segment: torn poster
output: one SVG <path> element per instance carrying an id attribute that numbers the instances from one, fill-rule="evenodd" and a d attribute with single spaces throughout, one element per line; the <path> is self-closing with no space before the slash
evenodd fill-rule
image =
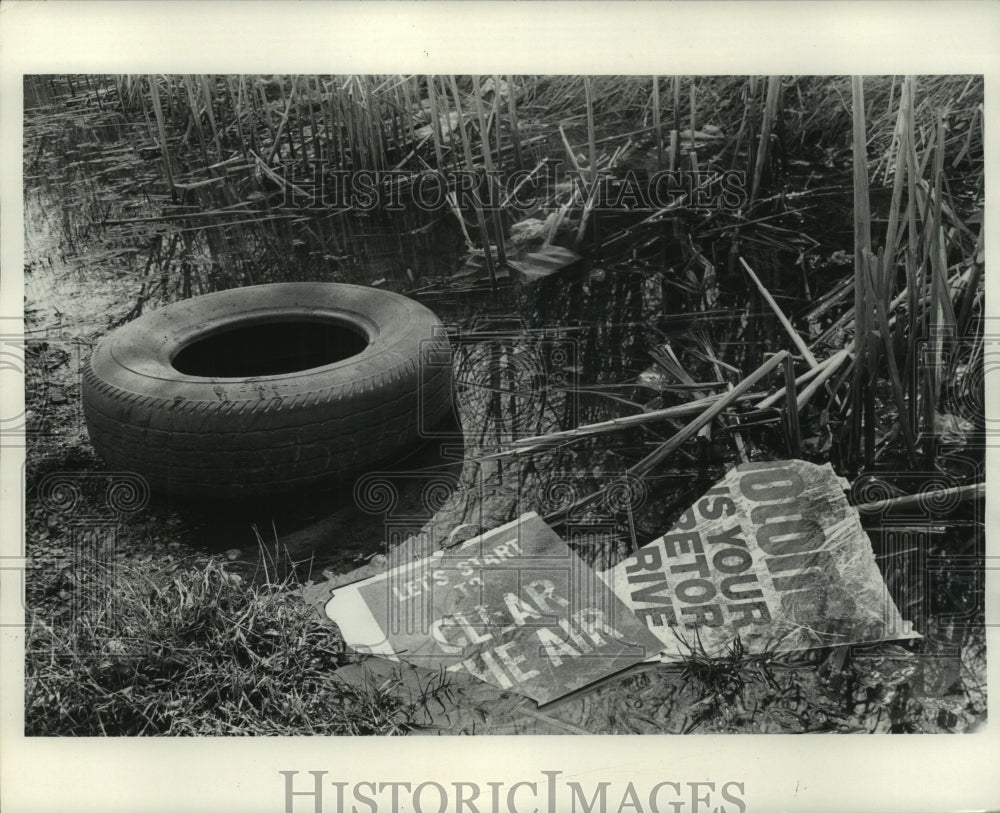
<path id="1" fill-rule="evenodd" d="M 845 499 L 846 482 L 836 476 L 829 464 L 821 466 L 798 460 L 740 464 L 688 509 L 668 533 L 640 549 L 637 553 L 601 575 L 664 645 L 663 661 L 689 655 L 696 639 L 709 655 L 721 655 L 738 635 L 747 652 L 802 650 L 817 647 L 919 637 L 901 617 L 886 588 L 856 510 Z"/>
<path id="2" fill-rule="evenodd" d="M 662 647 L 661 642 L 537 514 L 528 513 L 514 521 L 431 557 L 411 562 L 361 582 L 336 590 L 326 606 L 326 615 L 338 624 L 345 642 L 355 650 L 408 661 L 413 664 L 466 672 L 493 685 L 546 703 L 655 655 Z"/>

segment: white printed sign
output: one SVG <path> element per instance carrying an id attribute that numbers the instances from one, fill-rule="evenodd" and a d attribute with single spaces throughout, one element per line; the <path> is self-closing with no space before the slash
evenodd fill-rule
<path id="1" fill-rule="evenodd" d="M 820 466 L 799 460 L 741 464 L 688 509 L 670 531 L 602 575 L 615 592 L 665 645 L 661 658 L 669 661 L 690 653 L 696 637 L 707 653 L 720 656 L 738 635 L 747 652 L 779 651 L 917 637 L 908 622 L 904 622 L 888 593 L 856 511 L 843 496 L 846 483 L 835 475 L 830 465 Z"/>

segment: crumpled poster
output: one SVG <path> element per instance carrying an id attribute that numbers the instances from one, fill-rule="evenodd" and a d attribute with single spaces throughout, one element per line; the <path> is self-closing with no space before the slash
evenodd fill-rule
<path id="1" fill-rule="evenodd" d="M 501 688 L 546 703 L 645 660 L 661 649 L 660 640 L 626 608 L 592 568 L 588 567 L 537 514 L 529 513 L 460 545 L 337 590 L 325 607 L 326 615 L 338 624 L 344 641 L 356 651 L 401 660 L 420 666 L 466 673 Z"/>
<path id="2" fill-rule="evenodd" d="M 859 517 L 843 495 L 848 483 L 836 476 L 829 464 L 821 466 L 798 460 L 739 464 L 686 511 L 670 531 L 601 575 L 616 593 L 662 643 L 661 660 L 676 660 L 697 650 L 720 657 L 738 635 L 746 652 L 783 651 L 919 637 L 902 618 L 887 591 Z"/>

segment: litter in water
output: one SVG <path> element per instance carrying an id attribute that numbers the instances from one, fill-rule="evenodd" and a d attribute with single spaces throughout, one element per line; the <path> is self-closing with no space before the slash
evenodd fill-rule
<path id="1" fill-rule="evenodd" d="M 829 467 L 793 460 L 738 465 L 685 512 L 669 532 L 602 574 L 591 569 L 533 512 L 461 544 L 336 590 L 324 609 L 339 626 L 345 642 L 358 652 L 469 675 L 545 704 L 646 660 L 679 661 L 694 650 L 719 657 L 737 637 L 747 653 L 775 652 L 919 637 L 902 618 L 887 592 L 857 512 L 844 498 L 845 482 Z"/>

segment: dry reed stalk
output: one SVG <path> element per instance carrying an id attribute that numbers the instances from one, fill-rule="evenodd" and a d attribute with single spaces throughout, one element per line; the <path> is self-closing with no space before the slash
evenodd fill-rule
<path id="1" fill-rule="evenodd" d="M 226 77 L 229 94 L 233 107 L 234 119 L 240 150 L 245 161 L 247 157 L 247 140 L 244 133 L 242 120 L 243 116 L 242 105 L 243 99 L 244 77 L 234 77 L 228 74 Z"/>
<path id="2" fill-rule="evenodd" d="M 796 408 L 800 412 L 818 390 L 837 370 L 850 356 L 853 351 L 853 346 L 848 346 L 832 356 L 808 385 L 796 398 Z"/>
<path id="3" fill-rule="evenodd" d="M 786 432 L 788 440 L 790 458 L 798 458 L 801 454 L 801 438 L 799 422 L 799 412 L 797 403 L 793 405 L 790 398 L 786 404 L 785 415 Z M 794 363 L 790 356 L 785 359 L 784 369 L 785 377 L 785 391 L 793 391 L 795 386 Z"/>
<path id="4" fill-rule="evenodd" d="M 722 411 L 745 395 L 748 389 L 780 365 L 789 354 L 785 351 L 780 351 L 728 392 L 722 396 L 702 413 L 644 459 L 627 470 L 626 478 L 644 478 L 670 454 L 714 420 Z M 592 504 L 600 499 L 607 490 L 616 484 L 612 483 L 568 506 L 546 515 L 544 519 L 548 522 L 554 524 L 564 521 L 567 516 Z"/>
<path id="5" fill-rule="evenodd" d="M 441 128 L 438 97 L 435 87 L 435 78 L 429 75 L 426 77 L 428 90 L 428 99 L 430 111 L 432 138 L 435 152 L 436 168 L 437 172 L 445 172 L 445 167 L 443 157 L 443 136 Z M 456 219 L 468 249 L 474 249 L 474 244 L 468 232 L 465 221 L 457 202 L 457 194 L 449 190 L 445 196 L 450 210 Z M 427 164 L 420 159 L 422 163 Z"/>
<path id="6" fill-rule="evenodd" d="M 690 109 L 689 134 L 690 140 L 689 155 L 692 169 L 695 173 L 699 172 L 698 168 L 695 133 L 696 129 L 696 114 L 697 110 L 696 97 L 696 80 L 693 75 L 690 80 L 689 91 Z"/>
<path id="7" fill-rule="evenodd" d="M 328 138 L 331 143 L 337 166 L 343 169 L 347 167 L 346 140 L 342 119 L 338 116 L 339 106 L 338 95 L 335 78 L 331 78 L 328 92 L 325 96 L 326 127 L 328 128 Z"/>
<path id="8" fill-rule="evenodd" d="M 888 299 L 889 291 L 886 285 L 879 286 L 877 278 L 882 263 L 866 251 L 865 256 L 867 267 L 866 276 L 866 297 L 875 301 L 875 321 L 884 346 L 883 351 L 888 368 L 888 375 L 898 410 L 899 421 L 912 465 L 917 465 L 916 452 L 916 439 L 911 425 L 908 419 L 908 411 L 902 378 L 897 367 L 892 339 L 892 330 L 889 322 Z"/>
<path id="9" fill-rule="evenodd" d="M 932 216 L 926 226 L 930 234 L 928 249 L 930 270 L 930 294 L 927 306 L 928 314 L 926 335 L 930 345 L 930 363 L 921 365 L 925 383 L 924 393 L 924 425 L 928 433 L 935 433 L 935 415 L 943 381 L 944 340 L 946 335 L 954 335 L 955 317 L 951 306 L 950 289 L 947 280 L 946 238 L 942 217 L 942 192 L 944 161 L 944 119 L 939 117 L 937 143 L 933 165 L 934 185 Z M 933 456 L 933 444 L 928 444 L 928 455 Z"/>
<path id="10" fill-rule="evenodd" d="M 574 169 L 574 171 L 582 177 L 582 171 L 579 165 L 577 158 L 565 132 L 564 126 L 561 123 L 558 128 L 567 155 Z"/>
<path id="11" fill-rule="evenodd" d="M 663 144 L 661 126 L 660 102 L 659 87 L 659 77 L 654 75 L 652 78 L 652 110 L 654 134 L 657 152 L 657 170 L 663 170 Z"/>
<path id="12" fill-rule="evenodd" d="M 754 167 L 750 198 L 750 207 L 755 202 L 758 194 L 769 146 L 771 132 L 776 118 L 778 103 L 780 97 L 781 81 L 780 76 L 769 76 L 764 108 L 764 112 Z"/>
<path id="13" fill-rule="evenodd" d="M 980 282 L 984 273 L 985 265 L 983 231 L 979 232 L 973 252 L 973 260 L 962 290 L 958 311 L 956 315 L 956 325 L 957 335 L 966 336 L 970 319 L 972 318 L 973 308 Z"/>
<path id="14" fill-rule="evenodd" d="M 493 171 L 493 167 L 492 150 L 489 139 L 488 124 L 486 118 L 480 91 L 481 82 L 479 75 L 472 75 L 472 79 L 474 90 L 473 95 L 477 119 L 480 138 L 480 145 L 484 167 L 488 173 Z"/>
<path id="15" fill-rule="evenodd" d="M 671 142 L 670 163 L 669 168 L 671 172 L 679 167 L 680 149 L 680 145 L 679 141 L 681 129 L 680 118 L 680 99 L 681 83 L 682 77 L 676 75 L 672 77 L 673 103 L 673 129 L 671 133 Z"/>
<path id="16" fill-rule="evenodd" d="M 837 365 L 853 351 L 854 342 L 850 342 L 847 346 L 837 353 L 819 362 L 817 367 L 811 368 L 795 379 L 795 385 L 793 392 L 800 386 L 810 381 L 832 364 Z M 772 407 L 785 397 L 788 391 L 784 386 L 766 397 L 755 406 L 759 410 Z"/>
<path id="17" fill-rule="evenodd" d="M 579 194 L 579 187 L 574 185 L 569 199 L 559 209 L 543 241 L 543 248 L 550 245 L 555 237 L 563 220 L 568 213 L 576 204 Z"/>
<path id="18" fill-rule="evenodd" d="M 596 140 L 594 117 L 592 87 L 592 81 L 590 76 L 584 76 L 584 82 L 586 109 L 586 114 L 588 137 L 588 154 L 591 188 L 596 188 L 597 175 L 598 171 L 597 165 Z"/>
<path id="19" fill-rule="evenodd" d="M 249 153 L 256 161 L 256 169 L 279 186 L 289 190 L 302 196 L 307 200 L 313 197 L 311 192 L 298 186 L 273 170 L 262 157 L 253 152 Z"/>
<path id="20" fill-rule="evenodd" d="M 140 93 L 138 97 L 141 110 L 147 129 L 147 133 L 150 141 L 156 146 L 158 143 L 156 132 L 153 127 L 150 117 L 150 114 L 145 93 Z"/>
<path id="21" fill-rule="evenodd" d="M 213 141 L 219 162 L 224 160 L 222 152 L 220 133 L 215 119 L 212 87 L 206 74 L 199 75 L 201 87 L 203 94 L 206 111 L 213 136 Z"/>
<path id="22" fill-rule="evenodd" d="M 532 180 L 539 170 L 546 166 L 549 162 L 549 158 L 543 158 L 533 169 L 518 182 L 510 192 L 506 194 L 504 199 L 501 204 L 501 208 L 505 208 L 516 196 L 519 191 L 528 183 Z"/>
<path id="23" fill-rule="evenodd" d="M 403 85 L 403 89 L 406 106 L 406 118 L 411 142 L 417 141 L 416 130 L 416 117 L 421 111 L 419 81 L 417 75 L 411 75 Z"/>
<path id="24" fill-rule="evenodd" d="M 493 102 L 491 114 L 496 142 L 496 159 L 498 163 L 502 165 L 503 157 L 502 120 L 501 99 L 499 77 L 496 73 L 491 76 L 494 90 L 493 95 Z"/>
<path id="25" fill-rule="evenodd" d="M 671 438 L 652 453 L 628 470 L 629 475 L 644 476 L 681 445 L 716 418 L 719 414 L 743 395 L 755 384 L 764 378 L 783 362 L 788 355 L 787 351 L 779 351 L 754 371 Z"/>
<path id="26" fill-rule="evenodd" d="M 788 334 L 796 348 L 810 366 L 814 368 L 818 366 L 818 362 L 802 338 L 764 285 L 742 256 L 738 259 Z"/>
<path id="27" fill-rule="evenodd" d="M 420 150 L 433 136 L 429 135 L 417 142 L 414 146 L 392 169 L 394 172 L 402 170 L 405 165 L 413 158 L 417 156 Z"/>
<path id="28" fill-rule="evenodd" d="M 867 514 L 883 513 L 888 510 L 902 510 L 919 507 L 922 511 L 926 511 L 929 507 L 933 510 L 933 504 L 947 504 L 954 498 L 956 502 L 971 499 L 983 499 L 986 495 L 986 483 L 975 483 L 968 485 L 933 491 L 925 493 L 902 496 L 854 506 L 860 513 Z"/>
<path id="29" fill-rule="evenodd" d="M 854 313 L 856 344 L 858 355 L 854 369 L 853 402 L 851 413 L 851 443 L 861 443 L 864 453 L 865 465 L 871 467 L 874 455 L 874 394 L 872 390 L 872 351 L 874 344 L 871 339 L 870 311 L 871 305 L 866 296 L 866 280 L 867 274 L 865 253 L 871 253 L 871 221 L 868 186 L 863 78 L 855 75 L 852 79 L 853 163 L 855 290 L 855 304 Z M 852 460 L 856 450 L 852 448 L 848 455 Z"/>
<path id="30" fill-rule="evenodd" d="M 523 166 L 523 160 L 521 150 L 521 145 L 514 79 L 514 75 L 507 75 L 508 96 L 507 97 L 510 128 L 514 147 L 515 161 L 516 169 L 520 170 Z"/>
<path id="31" fill-rule="evenodd" d="M 640 425 L 699 414 L 726 396 L 728 393 L 701 398 L 688 403 L 653 411 L 622 417 L 538 436 L 519 439 L 510 444 L 511 449 L 535 451 L 563 441 L 621 430 Z M 759 395 L 748 393 L 737 397 L 736 402 L 740 403 L 754 400 Z"/>
<path id="32" fill-rule="evenodd" d="M 316 116 L 316 109 L 319 108 L 322 116 L 322 103 L 317 86 L 315 89 L 313 83 L 315 79 L 318 87 L 318 79 L 314 77 L 304 77 L 303 81 L 305 89 L 305 98 L 307 106 L 310 125 L 310 140 L 312 148 L 308 156 L 309 161 L 320 161 L 325 159 L 325 152 L 322 147 L 319 124 L 320 120 Z"/>
<path id="33" fill-rule="evenodd" d="M 855 313 L 853 307 L 845 312 L 821 334 L 812 341 L 811 347 L 818 347 L 826 343 L 832 335 L 851 325 L 855 320 Z M 888 308 L 890 315 L 905 301 L 911 299 L 911 292 L 908 286 L 890 302 Z M 918 292 L 913 294 L 914 301 L 919 303 L 921 296 Z M 890 316 L 890 324 L 895 324 L 895 316 Z M 853 276 L 850 280 L 850 288 L 853 293 Z M 921 310 L 916 307 L 918 316 Z"/>
<path id="34" fill-rule="evenodd" d="M 481 86 L 479 77 L 473 74 L 474 93 L 484 165 L 486 170 L 485 179 L 488 191 L 488 199 L 493 200 L 493 173 L 494 167 L 489 140 L 488 127 L 484 111 L 480 90 Z M 501 267 L 505 267 L 507 262 L 505 253 L 503 228 L 497 208 L 491 208 L 491 218 L 494 230 L 494 237 L 497 249 L 497 258 Z M 498 96 L 499 88 L 495 88 L 494 97 Z M 498 144 L 498 161 L 500 158 L 500 145 Z M 499 122 L 497 118 L 497 130 L 499 134 Z M 487 251 L 490 243 L 487 238 Z"/>
<path id="35" fill-rule="evenodd" d="M 732 159 L 730 165 L 730 170 L 735 170 L 740 153 L 743 141 L 743 137 L 746 130 L 751 111 L 748 90 L 752 77 L 748 77 L 742 91 L 741 96 L 743 103 L 740 123 L 733 141 L 733 148 Z M 748 159 L 748 169 L 751 162 Z"/>
<path id="36" fill-rule="evenodd" d="M 399 82 L 394 82 L 391 87 L 392 99 L 385 101 L 391 114 L 390 119 L 392 131 L 392 146 L 401 151 L 403 147 L 405 137 L 403 130 L 406 126 L 405 120 L 401 123 L 400 119 L 405 117 L 404 113 L 408 109 Z M 409 143 L 413 143 L 413 139 L 409 138 Z"/>
<path id="37" fill-rule="evenodd" d="M 738 373 L 733 367 L 724 364 L 718 357 L 707 333 L 701 331 L 697 334 L 700 339 L 706 355 L 713 367 L 719 380 L 725 380 L 723 367 Z M 749 462 L 749 456 L 746 449 L 746 445 L 741 433 L 737 429 L 732 435 L 737 451 L 737 455 L 742 462 Z M 714 276 L 714 266 L 706 260 L 706 275 L 710 270 Z M 720 420 L 724 426 L 730 426 L 730 421 L 720 415 Z M 733 383 L 726 381 L 727 391 L 732 391 Z M 734 417 L 732 424 L 739 428 L 739 419 Z"/>
<path id="38" fill-rule="evenodd" d="M 166 128 L 160 101 L 158 85 L 154 76 L 150 74 L 148 78 L 151 102 L 156 120 L 159 135 L 161 155 L 167 182 L 169 187 L 172 202 L 177 202 L 169 151 L 167 144 Z"/>
<path id="39" fill-rule="evenodd" d="M 461 104 L 456 80 L 454 75 L 448 76 L 456 112 L 458 116 L 458 126 L 460 131 L 468 172 L 474 173 L 475 169 L 469 137 L 465 125 L 465 119 Z M 476 205 L 474 207 L 484 251 L 485 263 L 490 280 L 491 288 L 495 293 L 498 289 L 497 276 L 484 214 L 480 206 Z"/>
<path id="40" fill-rule="evenodd" d="M 291 86 L 290 92 L 286 100 L 284 111 L 277 127 L 274 132 L 272 143 L 265 163 L 270 166 L 275 156 L 280 148 L 280 141 L 288 121 L 292 105 L 296 96 L 294 84 Z"/>
<path id="41" fill-rule="evenodd" d="M 596 135 L 594 121 L 592 82 L 591 77 L 585 76 L 584 82 L 588 139 L 588 148 L 589 172 L 590 180 L 587 198 L 578 228 L 574 245 L 578 250 L 583 241 L 588 221 L 593 211 L 598 195 L 598 164 L 596 148 Z"/>
<path id="42" fill-rule="evenodd" d="M 435 81 L 433 76 L 427 76 L 428 97 L 431 131 L 432 131 L 436 165 L 436 169 L 440 172 L 444 172 L 444 166 L 442 154 L 442 148 L 443 134 L 441 128 L 440 115 L 438 110 L 437 93 L 435 87 Z"/>
<path id="43" fill-rule="evenodd" d="M 342 85 L 336 86 L 336 105 L 338 112 L 338 119 L 341 123 L 346 150 L 350 157 L 350 169 L 358 170 L 362 168 L 361 151 L 358 141 L 353 107 L 346 89 L 349 80 Z"/>

